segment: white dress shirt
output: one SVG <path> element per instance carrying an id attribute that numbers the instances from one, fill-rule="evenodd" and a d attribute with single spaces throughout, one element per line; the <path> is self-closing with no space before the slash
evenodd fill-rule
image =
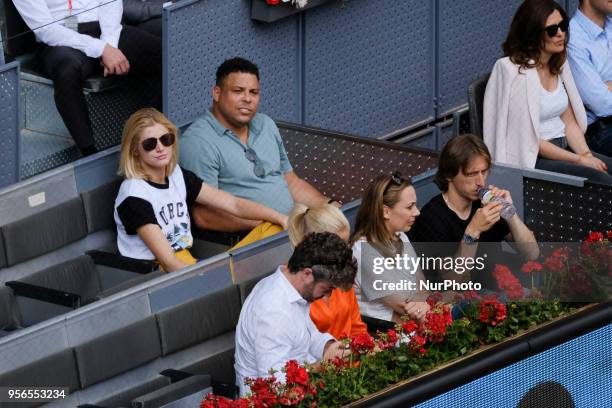
<path id="1" fill-rule="evenodd" d="M 243 305 L 236 331 L 235 369 L 237 384 L 240 388 L 240 394 L 244 395 L 250 389 L 243 384 L 246 377 L 267 377 L 271 367 L 278 372 L 274 375 L 280 380 L 284 381 L 284 373 L 279 372 L 287 361 L 294 359 L 301 363 L 305 362 L 312 363 L 322 359 L 324 348 L 327 342 L 335 338 L 329 334 L 319 332 L 309 316 L 310 305 L 285 277 L 279 267 L 275 273 L 257 283 Z"/>
<path id="2" fill-rule="evenodd" d="M 72 0 L 72 15 L 77 17 L 79 23 L 99 21 L 101 29 L 101 35 L 99 39 L 75 31 L 64 26 L 65 20 L 70 15 L 69 8 L 69 0 L 12 0 L 18 11 L 30 29 L 34 31 L 38 41 L 51 46 L 65 46 L 79 50 L 88 56 L 94 58 L 100 57 L 106 44 L 117 47 L 121 31 L 121 21 L 123 10 L 122 0 Z"/>

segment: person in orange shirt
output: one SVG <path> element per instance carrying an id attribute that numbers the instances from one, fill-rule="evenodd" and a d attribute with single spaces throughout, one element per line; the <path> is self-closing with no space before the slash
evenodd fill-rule
<path id="1" fill-rule="evenodd" d="M 355 334 L 367 332 L 367 326 L 361 319 L 359 308 L 356 297 L 354 287 L 347 292 L 337 288 L 332 291 L 330 296 L 314 301 L 310 307 L 310 316 L 319 331 L 329 333 L 338 339 L 355 335 Z M 302 204 L 296 204 L 289 216 L 288 223 L 288 230 L 289 238 L 293 246 L 297 246 L 308 233 L 332 232 L 348 242 L 350 231 L 350 227 L 348 221 L 340 209 L 333 205 L 327 204 L 317 207 L 309 208 Z"/>

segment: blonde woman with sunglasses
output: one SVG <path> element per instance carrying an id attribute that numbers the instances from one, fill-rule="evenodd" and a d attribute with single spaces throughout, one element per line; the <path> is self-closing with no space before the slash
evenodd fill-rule
<path id="1" fill-rule="evenodd" d="M 117 241 L 119 252 L 125 257 L 159 262 L 164 271 L 171 272 L 197 262 L 189 251 L 193 241 L 189 212 L 189 208 L 195 203 L 203 204 L 243 218 L 265 220 L 285 227 L 287 223 L 286 216 L 254 202 L 236 197 L 206 184 L 191 172 L 181 169 L 178 165 L 178 130 L 162 113 L 152 108 L 145 108 L 134 113 L 125 124 L 122 137 L 119 174 L 125 177 L 115 202 L 114 218 L 117 225 Z"/>

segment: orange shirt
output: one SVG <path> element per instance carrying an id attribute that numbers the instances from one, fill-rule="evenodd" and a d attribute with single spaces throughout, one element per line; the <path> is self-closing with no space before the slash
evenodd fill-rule
<path id="1" fill-rule="evenodd" d="M 336 288 L 332 292 L 328 300 L 320 299 L 313 302 L 310 307 L 310 316 L 319 331 L 329 333 L 337 339 L 367 332 L 367 328 L 366 324 L 362 322 L 354 288 L 346 292 Z"/>

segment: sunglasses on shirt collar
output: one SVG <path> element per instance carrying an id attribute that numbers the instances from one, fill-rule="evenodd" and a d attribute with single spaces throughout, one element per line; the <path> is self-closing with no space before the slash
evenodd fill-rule
<path id="1" fill-rule="evenodd" d="M 256 177 L 260 178 L 264 178 L 265 176 L 265 170 L 258 157 L 255 151 L 250 147 L 249 147 L 245 149 L 245 155 L 246 159 L 254 164 L 254 166 L 253 170 Z"/>
<path id="2" fill-rule="evenodd" d="M 569 24 L 568 20 L 563 20 L 558 24 L 550 25 L 545 27 L 544 30 L 548 36 L 552 38 L 553 37 L 557 35 L 559 28 L 562 32 L 566 33 L 568 29 L 569 25 Z"/>
<path id="3" fill-rule="evenodd" d="M 158 139 L 164 147 L 168 147 L 173 145 L 175 141 L 175 137 L 173 133 L 168 133 L 163 135 L 158 138 L 153 137 L 145 139 L 140 143 L 145 151 L 149 152 L 153 150 L 157 147 Z"/>

